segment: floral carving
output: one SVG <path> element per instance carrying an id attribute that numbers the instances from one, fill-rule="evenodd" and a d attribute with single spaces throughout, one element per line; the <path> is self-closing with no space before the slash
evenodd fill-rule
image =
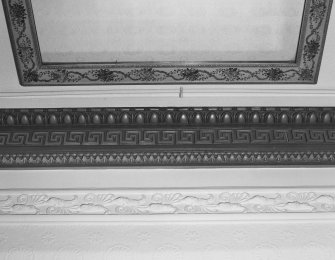
<path id="1" fill-rule="evenodd" d="M 238 68 L 228 68 L 226 69 L 218 69 L 215 73 L 219 78 L 226 81 L 231 82 L 237 81 L 244 80 L 248 79 L 250 76 L 243 76 L 242 70 L 241 72 Z"/>
<path id="2" fill-rule="evenodd" d="M 16 215 L 20 214 L 33 215 L 134 215 L 169 214 L 231 214 L 235 213 L 244 214 L 279 213 L 294 213 L 301 212 L 305 213 L 326 212 L 335 212 L 335 194 L 331 192 L 324 193 L 313 191 L 295 191 L 287 192 L 280 190 L 268 192 L 247 192 L 216 190 L 199 191 L 195 190 L 172 192 L 166 191 L 160 192 L 148 190 L 144 193 L 135 190 L 133 191 L 120 191 L 113 193 L 98 191 L 89 194 L 74 191 L 70 194 L 64 195 L 59 191 L 48 192 L 50 194 L 15 194 L 6 196 L 6 200 L 0 203 L 0 215 Z"/>
<path id="3" fill-rule="evenodd" d="M 119 76 L 115 73 L 114 72 L 107 69 L 99 69 L 101 70 L 94 71 L 93 74 L 99 79 L 104 82 L 108 82 L 115 81 L 119 79 Z"/>
<path id="4" fill-rule="evenodd" d="M 262 73 L 266 78 L 271 80 L 274 81 L 278 81 L 283 79 L 285 75 L 284 71 L 278 68 L 273 68 L 269 69 L 266 69 L 262 71 Z"/>
<path id="5" fill-rule="evenodd" d="M 25 8 L 22 1 L 19 0 L 10 5 L 10 14 L 13 21 L 14 22 L 19 26 L 23 26 L 27 17 L 26 9 Z"/>
<path id="6" fill-rule="evenodd" d="M 306 80 L 306 81 L 314 79 L 313 78 L 313 70 L 309 69 L 301 69 L 299 75 L 301 80 Z"/>
<path id="7" fill-rule="evenodd" d="M 29 38 L 27 37 L 23 37 L 19 39 L 19 43 L 21 47 L 18 51 L 18 54 L 22 62 L 26 64 L 30 62 L 30 61 L 34 56 L 34 51 L 32 47 L 31 46 L 31 42 Z"/>
<path id="8" fill-rule="evenodd" d="M 177 74 L 183 79 L 188 80 L 186 81 L 191 81 L 204 80 L 206 77 L 197 69 L 188 68 L 186 69 L 182 69 L 177 71 Z"/>
<path id="9" fill-rule="evenodd" d="M 305 47 L 305 51 L 306 59 L 310 61 L 313 60 L 318 53 L 320 48 L 320 43 L 316 40 L 311 40 L 311 41 L 307 43 Z"/>
<path id="10" fill-rule="evenodd" d="M 161 81 L 166 79 L 168 75 L 167 74 L 166 72 L 158 70 L 152 69 L 154 68 L 143 68 L 138 70 L 137 69 L 133 70 L 132 70 L 127 74 L 128 78 L 129 78 L 136 81 L 145 81 L 149 82 L 154 81 Z"/>
<path id="11" fill-rule="evenodd" d="M 325 17 L 327 9 L 326 1 L 324 0 L 313 0 L 312 3 L 310 13 L 311 13 L 311 17 L 312 21 L 317 23 Z"/>
<path id="12" fill-rule="evenodd" d="M 61 82 L 66 81 L 67 71 L 64 69 L 60 70 L 56 70 L 51 72 L 51 78 L 56 81 L 59 82 Z"/>
<path id="13" fill-rule="evenodd" d="M 29 82 L 38 82 L 39 80 L 39 76 L 38 71 L 34 70 L 28 70 L 24 71 L 23 75 L 24 81 Z"/>

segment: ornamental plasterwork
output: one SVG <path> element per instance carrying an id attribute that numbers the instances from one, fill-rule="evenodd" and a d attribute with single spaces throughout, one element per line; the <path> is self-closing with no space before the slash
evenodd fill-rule
<path id="1" fill-rule="evenodd" d="M 250 191 L 229 190 L 225 189 L 208 189 L 204 190 L 149 190 L 141 191 L 137 190 L 117 191 L 96 190 L 90 191 L 49 191 L 45 192 L 39 191 L 22 192 L 18 191 L 11 191 L 8 193 L 2 191 L 0 195 L 0 215 L 91 215 L 143 215 L 166 214 L 251 214 L 274 213 L 335 213 L 335 195 L 334 190 L 311 189 L 309 190 L 296 189 L 288 190 L 271 190 L 265 191 L 261 189 Z"/>

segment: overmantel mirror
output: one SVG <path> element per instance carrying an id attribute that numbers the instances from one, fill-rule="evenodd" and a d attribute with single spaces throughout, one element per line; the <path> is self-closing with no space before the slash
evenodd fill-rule
<path id="1" fill-rule="evenodd" d="M 224 84 L 247 83 L 313 83 L 317 82 L 332 0 L 172 0 L 168 1 L 144 0 L 2 0 L 5 12 L 20 81 L 23 86 L 50 85 L 150 84 L 182 84 L 209 83 Z"/>
<path id="2" fill-rule="evenodd" d="M 155 0 L 2 0 L 20 83 L 24 86 L 34 86 L 54 90 L 58 86 L 91 85 L 98 89 L 102 85 L 113 85 L 138 84 L 201 84 L 205 87 L 211 84 L 241 84 L 317 83 L 331 8 L 332 0 Z M 335 107 L 226 107 L 222 101 L 222 106 L 166 107 L 121 107 L 92 107 L 52 108 L 0 109 L 0 167 L 23 167 L 106 166 L 110 167 L 131 166 L 193 166 L 268 166 L 335 165 Z"/>

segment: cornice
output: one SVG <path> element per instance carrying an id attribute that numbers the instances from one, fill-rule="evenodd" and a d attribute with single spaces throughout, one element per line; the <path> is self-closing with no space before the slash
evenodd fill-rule
<path id="1" fill-rule="evenodd" d="M 259 108 L 189 107 L 187 108 L 94 108 L 54 109 L 8 109 L 0 110 L 0 167 L 46 167 L 69 166 L 216 166 L 246 165 L 250 166 L 269 165 L 333 165 L 335 161 L 335 149 L 334 108 Z"/>

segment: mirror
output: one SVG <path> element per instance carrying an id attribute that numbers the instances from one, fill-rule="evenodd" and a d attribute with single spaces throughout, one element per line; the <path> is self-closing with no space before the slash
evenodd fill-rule
<path id="1" fill-rule="evenodd" d="M 294 62 L 296 59 L 305 1 L 301 0 L 210 0 L 206 1 L 200 0 L 82 0 L 31 0 L 43 63 L 81 63 L 104 62 L 108 63 L 137 62 L 274 62 Z"/>
<path id="2" fill-rule="evenodd" d="M 20 81 L 22 86 L 78 85 L 201 84 L 313 84 L 317 83 L 332 4 L 332 0 L 167 0 L 2 0 Z"/>

